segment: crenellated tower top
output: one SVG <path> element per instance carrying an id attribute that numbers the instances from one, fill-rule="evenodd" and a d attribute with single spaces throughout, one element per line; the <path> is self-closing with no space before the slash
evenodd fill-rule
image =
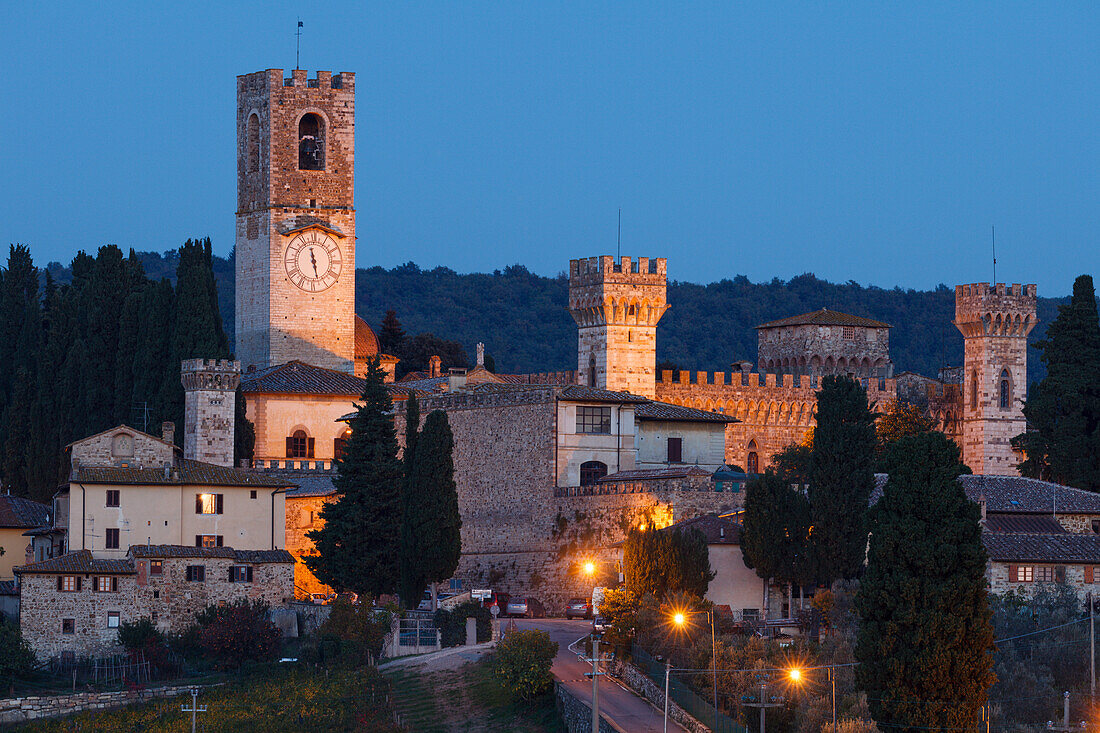
<path id="1" fill-rule="evenodd" d="M 954 323 L 965 337 L 982 336 L 1026 336 L 1037 323 L 1037 290 L 1035 284 L 974 283 L 955 286 L 956 314 Z"/>

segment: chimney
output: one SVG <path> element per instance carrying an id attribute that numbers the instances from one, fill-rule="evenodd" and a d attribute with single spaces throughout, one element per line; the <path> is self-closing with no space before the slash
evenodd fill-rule
<path id="1" fill-rule="evenodd" d="M 162 438 L 165 442 L 174 443 L 174 436 L 175 426 L 173 422 L 169 421 L 162 422 Z"/>
<path id="2" fill-rule="evenodd" d="M 987 501 L 984 492 L 979 496 L 979 503 L 981 515 L 981 522 L 985 523 L 987 516 Z"/>
<path id="3" fill-rule="evenodd" d="M 484 367 L 485 357 L 485 350 L 484 343 L 479 342 L 476 347 L 477 359 L 477 367 Z"/>
<path id="4" fill-rule="evenodd" d="M 441 358 L 437 355 L 432 355 L 429 360 L 429 378 L 435 378 L 441 376 Z"/>
<path id="5" fill-rule="evenodd" d="M 453 392 L 461 389 L 465 387 L 467 382 L 467 370 L 460 368 L 453 368 L 449 370 L 448 381 L 448 391 Z"/>

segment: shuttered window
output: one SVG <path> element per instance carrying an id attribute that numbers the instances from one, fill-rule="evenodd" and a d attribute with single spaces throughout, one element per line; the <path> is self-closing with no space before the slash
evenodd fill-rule
<path id="1" fill-rule="evenodd" d="M 682 461 L 682 438 L 677 437 L 675 438 L 668 438 L 667 443 L 667 461 L 670 463 L 678 463 Z"/>

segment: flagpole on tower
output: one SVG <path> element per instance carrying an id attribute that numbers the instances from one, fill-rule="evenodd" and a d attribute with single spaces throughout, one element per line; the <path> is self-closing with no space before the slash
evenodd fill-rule
<path id="1" fill-rule="evenodd" d="M 296 64 L 295 68 L 296 70 L 300 68 L 300 38 L 302 34 L 303 22 L 299 19 L 297 20 L 296 39 Z"/>
<path id="2" fill-rule="evenodd" d="M 992 246 L 993 272 L 993 284 L 996 285 L 996 262 L 995 239 L 995 225 L 991 225 Z"/>

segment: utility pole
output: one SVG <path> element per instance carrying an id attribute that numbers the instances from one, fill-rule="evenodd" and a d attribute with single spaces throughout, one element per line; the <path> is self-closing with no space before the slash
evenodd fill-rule
<path id="1" fill-rule="evenodd" d="M 671 659 L 666 660 L 665 690 L 664 705 L 664 733 L 668 732 L 669 695 L 669 682 L 671 667 Z"/>
<path id="2" fill-rule="evenodd" d="M 593 633 L 592 642 L 592 656 L 593 668 L 592 675 L 593 679 L 592 698 L 592 733 L 599 733 L 599 672 L 598 668 L 599 652 L 599 639 Z"/>
<path id="3" fill-rule="evenodd" d="M 1089 609 L 1090 662 L 1090 697 L 1091 701 L 1095 706 L 1096 694 L 1096 665 L 1094 613 L 1094 601 L 1091 591 L 1086 596 Z"/>
<path id="4" fill-rule="evenodd" d="M 199 688 L 194 687 L 189 690 L 192 697 L 192 704 L 190 709 L 185 706 L 181 706 L 181 712 L 191 712 L 191 729 L 192 733 L 196 733 L 196 712 L 207 712 L 207 705 L 197 706 L 197 699 L 199 692 Z"/>

